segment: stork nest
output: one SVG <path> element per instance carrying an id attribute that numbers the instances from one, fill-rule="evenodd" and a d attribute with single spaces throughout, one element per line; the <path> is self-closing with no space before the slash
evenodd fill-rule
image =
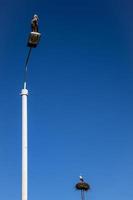
<path id="1" fill-rule="evenodd" d="M 81 190 L 88 191 L 90 189 L 90 185 L 88 183 L 82 182 L 78 182 L 80 183 L 77 183 L 75 187 L 76 187 L 77 190 Z"/>

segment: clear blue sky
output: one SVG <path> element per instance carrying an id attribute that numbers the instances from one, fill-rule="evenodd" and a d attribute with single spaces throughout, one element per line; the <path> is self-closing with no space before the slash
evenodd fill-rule
<path id="1" fill-rule="evenodd" d="M 30 22 L 34 13 L 38 14 L 40 18 L 40 30 L 42 37 L 38 48 L 33 50 L 29 64 L 28 90 L 29 90 L 28 104 L 29 130 L 29 200 L 39 200 L 43 199 L 52 200 L 80 200 L 80 195 L 74 188 L 80 174 L 82 174 L 92 187 L 91 191 L 87 195 L 87 200 L 129 200 L 133 198 L 133 125 L 133 45 L 133 5 L 131 1 L 108 0 L 49 0 L 41 1 L 25 0 L 21 1 L 13 0 L 0 0 L 1 35 L 0 48 L 0 200 L 17 200 L 21 199 L 21 98 L 19 94 L 22 88 L 24 64 L 28 49 L 26 46 L 28 35 L 30 31 Z"/>

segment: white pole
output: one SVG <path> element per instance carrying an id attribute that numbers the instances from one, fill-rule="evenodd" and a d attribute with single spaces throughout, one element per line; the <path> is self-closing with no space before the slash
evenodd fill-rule
<path id="1" fill-rule="evenodd" d="M 25 87 L 24 90 L 23 88 L 21 92 L 22 100 L 22 200 L 28 200 L 28 133 L 27 129 L 28 131 L 27 124 L 27 101 L 28 91 Z"/>

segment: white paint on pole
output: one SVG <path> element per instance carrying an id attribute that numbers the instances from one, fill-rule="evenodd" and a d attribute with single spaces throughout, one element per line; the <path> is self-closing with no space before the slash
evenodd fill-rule
<path id="1" fill-rule="evenodd" d="M 28 129 L 27 124 L 28 126 L 27 121 L 27 101 L 28 91 L 25 87 L 24 90 L 23 88 L 21 92 L 22 100 L 22 200 L 28 200 Z"/>

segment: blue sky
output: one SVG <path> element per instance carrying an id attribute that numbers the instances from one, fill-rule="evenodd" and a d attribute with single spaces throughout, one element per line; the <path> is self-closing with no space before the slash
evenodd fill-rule
<path id="1" fill-rule="evenodd" d="M 37 49 L 33 49 L 28 68 L 28 88 L 29 92 L 28 103 L 29 141 L 29 199 L 36 200 L 42 199 L 55 200 L 80 200 L 80 194 L 75 190 L 74 185 L 78 182 L 78 177 L 81 173 L 90 184 L 92 189 L 86 196 L 86 199 L 97 200 L 127 200 L 133 198 L 133 192 L 132 188 L 133 182 L 133 147 L 132 143 L 133 139 L 133 128 L 132 124 L 133 116 L 133 108 L 132 104 L 133 100 L 133 61 L 132 57 L 133 49 L 133 16 L 132 11 L 133 7 L 130 0 L 125 1 L 111 0 L 92 1 L 88 0 L 52 0 L 38 1 L 24 0 L 20 2 L 15 0 L 0 0 L 1 31 L 0 66 L 0 101 L 1 109 L 0 116 L 0 199 L 5 200 L 16 200 L 21 199 L 21 98 L 19 95 L 22 88 L 24 66 L 25 60 L 28 50 L 26 46 L 28 35 L 30 31 L 30 22 L 34 13 L 38 14 L 40 19 L 39 26 L 42 37 L 39 45 Z"/>

